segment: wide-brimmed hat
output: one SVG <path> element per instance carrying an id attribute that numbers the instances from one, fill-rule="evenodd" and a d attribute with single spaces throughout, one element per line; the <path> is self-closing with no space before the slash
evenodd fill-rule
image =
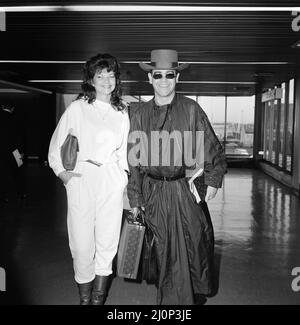
<path id="1" fill-rule="evenodd" d="M 148 72 L 155 69 L 160 70 L 175 70 L 180 71 L 188 67 L 189 65 L 190 64 L 186 63 L 179 65 L 178 62 L 178 54 L 176 50 L 164 49 L 158 49 L 156 50 L 152 50 L 151 53 L 151 64 L 143 63 L 145 62 L 140 62 L 139 65 L 143 70 Z"/>

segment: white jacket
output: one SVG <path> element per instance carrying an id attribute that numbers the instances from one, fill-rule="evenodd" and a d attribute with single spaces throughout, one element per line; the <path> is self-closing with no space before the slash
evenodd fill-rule
<path id="1" fill-rule="evenodd" d="M 84 161 L 89 159 L 103 164 L 117 162 L 123 170 L 128 170 L 127 155 L 127 141 L 129 129 L 129 118 L 127 112 L 116 111 L 110 104 L 97 100 L 97 99 L 91 104 L 81 98 L 71 103 L 62 116 L 52 136 L 50 143 L 48 156 L 49 164 L 56 175 L 65 170 L 62 164 L 60 153 L 61 146 L 70 132 L 78 138 L 79 146 L 79 152 L 77 162 Z M 74 171 L 76 173 L 76 166 Z"/>

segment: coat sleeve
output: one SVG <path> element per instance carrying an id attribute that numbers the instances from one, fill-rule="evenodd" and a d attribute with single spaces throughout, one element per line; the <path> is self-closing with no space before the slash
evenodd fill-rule
<path id="1" fill-rule="evenodd" d="M 49 165 L 57 176 L 63 171 L 66 171 L 62 164 L 60 153 L 60 149 L 66 138 L 68 134 L 70 129 L 74 128 L 74 110 L 71 109 L 72 103 L 66 110 L 61 117 L 59 122 L 51 138 L 49 147 L 48 156 Z"/>
<path id="2" fill-rule="evenodd" d="M 216 188 L 220 188 L 222 185 L 223 176 L 227 171 L 227 166 L 225 154 L 224 149 L 217 137 L 205 113 L 200 106 L 196 110 L 196 119 L 197 117 L 196 126 L 197 130 L 204 131 L 204 176 L 202 176 L 203 182 L 206 186 L 210 186 Z"/>
<path id="3" fill-rule="evenodd" d="M 119 159 L 119 164 L 121 168 L 127 171 L 129 171 L 129 169 L 127 159 L 127 145 L 129 129 L 130 125 L 129 118 L 127 113 L 126 111 L 124 118 L 122 128 L 122 141 L 120 146 L 117 151 L 117 155 Z"/>
<path id="4" fill-rule="evenodd" d="M 143 174 L 139 164 L 135 164 L 131 156 L 131 151 L 136 144 L 135 142 L 131 142 L 132 140 L 130 135 L 134 132 L 139 132 L 141 128 L 140 127 L 140 122 L 139 115 L 135 111 L 128 115 L 130 116 L 130 128 L 128 140 L 128 144 L 127 148 L 128 150 L 128 161 L 130 174 L 127 187 L 127 192 L 129 203 L 131 207 L 139 207 L 144 206 L 144 200 L 142 192 L 142 186 L 144 174 Z"/>

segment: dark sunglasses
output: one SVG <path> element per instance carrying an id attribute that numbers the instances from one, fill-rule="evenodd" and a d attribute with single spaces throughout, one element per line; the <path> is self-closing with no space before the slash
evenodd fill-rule
<path id="1" fill-rule="evenodd" d="M 176 77 L 176 73 L 172 72 L 170 72 L 166 74 L 165 77 L 167 79 L 174 79 Z M 157 79 L 162 79 L 163 75 L 162 74 L 157 72 L 158 73 L 154 73 L 152 76 L 154 79 L 159 80 Z"/>

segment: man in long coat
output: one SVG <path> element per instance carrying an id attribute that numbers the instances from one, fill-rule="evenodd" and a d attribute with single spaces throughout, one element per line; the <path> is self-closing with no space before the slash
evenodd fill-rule
<path id="1" fill-rule="evenodd" d="M 203 297 L 212 293 L 213 287 L 213 230 L 211 222 L 207 218 L 201 206 L 199 195 L 193 182 L 195 177 L 203 174 L 204 182 L 207 187 L 205 201 L 213 198 L 222 184 L 222 178 L 226 171 L 225 154 L 204 112 L 196 102 L 175 92 L 175 87 L 179 77 L 179 72 L 188 66 L 188 64 L 178 65 L 178 53 L 173 50 L 152 50 L 151 55 L 151 64 L 140 63 L 140 67 L 148 73 L 149 81 L 154 90 L 154 98 L 148 102 L 141 104 L 139 108 L 130 114 L 131 126 L 128 142 L 128 157 L 130 169 L 130 176 L 127 191 L 130 205 L 134 214 L 140 209 L 144 209 L 147 222 L 154 232 L 159 270 L 157 304 L 168 305 L 191 305 L 197 303 L 196 297 Z M 196 159 L 192 160 L 187 158 L 192 152 Z"/>

